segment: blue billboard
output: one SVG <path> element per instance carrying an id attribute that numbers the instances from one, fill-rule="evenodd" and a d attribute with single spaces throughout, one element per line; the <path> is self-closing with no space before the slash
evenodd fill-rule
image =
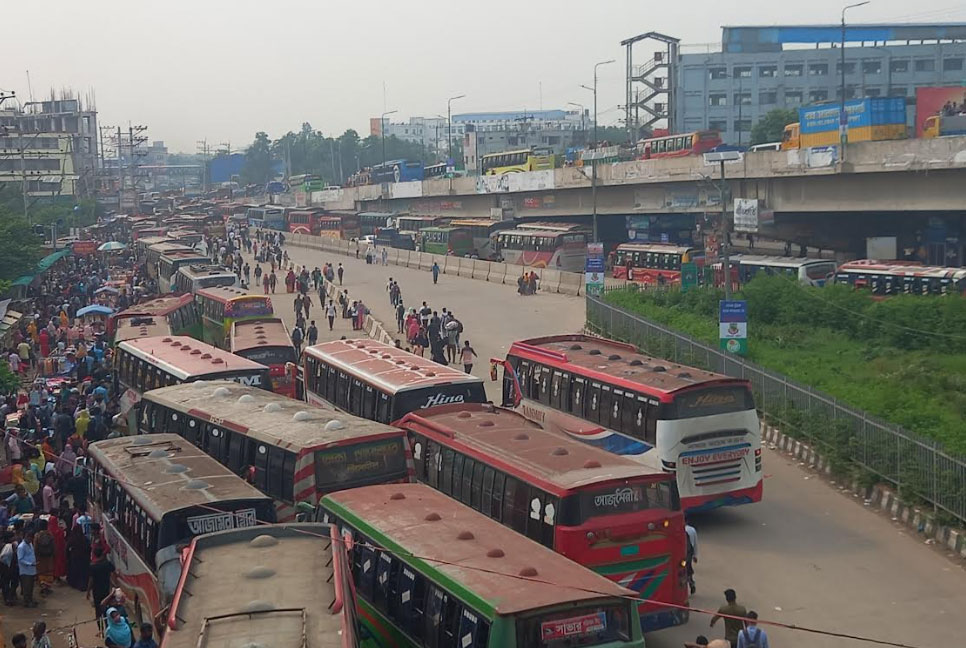
<path id="1" fill-rule="evenodd" d="M 886 98 L 866 98 L 847 101 L 845 105 L 850 129 L 874 126 L 906 123 L 905 99 L 901 97 L 888 97 Z M 801 134 L 822 133 L 839 129 L 840 104 L 835 102 L 819 105 L 798 108 Z"/>

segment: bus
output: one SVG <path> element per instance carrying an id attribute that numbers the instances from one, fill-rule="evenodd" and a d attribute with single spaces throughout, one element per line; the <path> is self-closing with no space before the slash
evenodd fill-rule
<path id="1" fill-rule="evenodd" d="M 407 182 L 412 181 L 422 181 L 424 177 L 424 171 L 422 162 L 417 161 L 397 160 L 393 160 L 384 163 L 375 165 L 371 171 L 371 184 Z"/>
<path id="2" fill-rule="evenodd" d="M 413 467 L 404 432 L 396 428 L 306 404 L 266 391 L 226 381 L 212 381 L 167 387 L 146 392 L 140 408 L 140 431 L 145 434 L 159 432 L 174 433 L 190 441 L 236 474 L 241 474 L 260 490 L 275 499 L 278 520 L 294 520 L 299 513 L 312 513 L 323 495 L 334 490 L 372 484 L 412 481 Z"/>
<path id="3" fill-rule="evenodd" d="M 543 428 L 513 411 L 482 404 L 437 407 L 408 414 L 397 424 L 408 433 L 417 479 L 527 537 L 636 592 L 641 599 L 638 609 L 644 633 L 686 623 L 688 597 L 684 521 L 673 476 Z"/>
<path id="4" fill-rule="evenodd" d="M 159 275 L 159 264 L 162 256 L 173 253 L 196 254 L 197 252 L 194 248 L 177 242 L 168 242 L 166 243 L 160 243 L 148 246 L 143 255 L 143 263 L 145 263 L 147 272 L 151 278 L 158 279 Z M 210 258 L 205 260 L 210 262 Z"/>
<path id="5" fill-rule="evenodd" d="M 288 185 L 291 191 L 309 191 L 304 187 L 308 183 L 313 183 L 321 181 L 321 179 L 318 175 L 312 174 L 299 174 L 288 177 Z"/>
<path id="6" fill-rule="evenodd" d="M 558 160 L 550 148 L 535 148 L 488 154 L 481 156 L 481 170 L 483 175 L 498 175 L 509 173 L 554 169 L 558 166 Z"/>
<path id="7" fill-rule="evenodd" d="M 768 275 L 777 275 L 791 278 L 803 284 L 820 287 L 824 286 L 829 279 L 834 278 L 836 270 L 836 263 L 832 260 L 795 257 L 786 257 L 747 255 L 742 254 L 737 260 L 738 276 L 740 283 L 747 283 L 756 275 L 761 272 Z"/>
<path id="8" fill-rule="evenodd" d="M 361 233 L 362 236 L 371 235 L 378 235 L 379 231 L 385 228 L 392 226 L 393 220 L 397 215 L 390 212 L 363 212 L 359 214 Z"/>
<path id="9" fill-rule="evenodd" d="M 132 229 L 132 238 L 135 242 L 142 238 L 149 237 L 162 237 L 167 233 L 167 228 L 165 227 L 145 226 L 147 227 L 136 227 Z"/>
<path id="10" fill-rule="evenodd" d="M 430 648 L 563 648 L 582 646 L 601 648 L 643 648 L 644 642 L 637 614 L 632 610 L 634 593 L 473 510 L 424 484 L 372 486 L 333 493 L 323 498 L 321 519 L 336 524 L 346 542 L 351 542 L 349 559 L 361 624 L 379 645 Z"/>
<path id="11" fill-rule="evenodd" d="M 286 215 L 287 227 L 287 231 L 294 233 L 319 236 L 319 224 L 319 220 L 324 214 L 324 210 L 318 209 L 296 209 L 289 211 Z"/>
<path id="12" fill-rule="evenodd" d="M 475 250 L 472 233 L 467 229 L 458 227 L 446 226 L 439 227 L 428 227 L 420 230 L 420 251 L 430 253 L 463 257 L 468 256 Z"/>
<path id="13" fill-rule="evenodd" d="M 587 234 L 581 231 L 565 233 L 552 230 L 528 229 L 515 228 L 499 231 L 497 235 L 497 248 L 499 256 L 505 263 L 539 269 L 543 268 L 573 272 L 584 272 L 587 250 Z"/>
<path id="14" fill-rule="evenodd" d="M 197 648 L 201 646 L 251 646 L 255 637 L 271 637 L 271 643 L 301 648 L 359 648 L 358 622 L 346 549 L 332 525 L 310 524 L 280 524 L 218 532 L 193 538 L 184 555 L 184 568 L 173 597 L 160 648 Z M 262 593 L 270 593 L 271 604 L 257 610 L 253 608 L 255 582 Z"/>
<path id="15" fill-rule="evenodd" d="M 162 255 L 158 264 L 158 285 L 160 293 L 175 292 L 174 280 L 178 269 L 184 266 L 195 265 L 205 265 L 211 263 L 210 257 L 195 250 L 189 251 L 172 251 Z"/>
<path id="16" fill-rule="evenodd" d="M 474 253 L 477 258 L 488 260 L 496 260 L 497 256 L 496 234 L 502 230 L 513 228 L 513 221 L 502 221 L 487 219 L 470 219 L 454 219 L 449 222 L 449 226 L 464 228 L 469 230 L 473 240 Z"/>
<path id="17" fill-rule="evenodd" d="M 647 284 L 656 284 L 660 283 L 677 284 L 681 283 L 681 270 L 683 264 L 693 262 L 701 269 L 704 265 L 705 258 L 702 250 L 693 247 L 664 244 L 638 243 L 623 243 L 616 247 L 612 273 L 615 278 L 626 279 Z"/>
<path id="18" fill-rule="evenodd" d="M 641 140 L 637 144 L 637 149 L 641 155 L 641 159 L 650 159 L 670 157 L 681 157 L 693 155 L 701 155 L 712 150 L 723 143 L 718 131 L 707 130 L 680 134 L 670 135 Z"/>
<path id="19" fill-rule="evenodd" d="M 171 334 L 194 336 L 195 332 L 200 333 L 200 320 L 195 305 L 193 295 L 168 295 L 138 303 L 124 310 L 109 316 L 107 322 L 107 335 L 113 335 L 123 319 L 147 316 L 159 317 L 166 320 L 171 329 Z"/>
<path id="20" fill-rule="evenodd" d="M 298 356 L 287 327 L 281 319 L 272 317 L 241 320 L 235 321 L 231 326 L 229 338 L 229 348 L 232 353 L 269 367 L 274 392 L 292 398 L 296 398 L 296 386 L 295 375 L 298 362 Z"/>
<path id="21" fill-rule="evenodd" d="M 359 213 L 351 210 L 329 210 L 326 215 L 340 218 L 340 227 L 339 231 L 342 240 L 348 240 L 359 239 L 362 235 Z"/>
<path id="22" fill-rule="evenodd" d="M 250 206 L 247 211 L 247 214 L 249 226 L 257 228 L 285 231 L 287 227 L 284 208 L 280 206 L 275 206 L 267 205 L 265 206 Z"/>
<path id="23" fill-rule="evenodd" d="M 153 245 L 168 243 L 178 243 L 176 239 L 166 236 L 151 236 L 138 238 L 133 244 L 133 248 L 138 259 L 143 262 L 147 248 Z"/>
<path id="24" fill-rule="evenodd" d="M 268 367 L 221 350 L 192 338 L 181 336 L 135 338 L 118 343 L 114 357 L 115 393 L 120 393 L 120 414 L 125 427 L 132 435 L 136 429 L 137 419 L 132 413 L 146 392 L 162 387 L 201 380 L 225 379 L 267 390 L 271 389 L 270 371 Z"/>
<path id="25" fill-rule="evenodd" d="M 259 523 L 274 523 L 276 519 L 272 500 L 176 435 L 156 434 L 148 436 L 125 436 L 91 443 L 88 448 L 90 510 L 93 520 L 101 525 L 111 561 L 115 566 L 118 583 L 134 606 L 133 621 L 155 623 L 175 592 L 181 573 L 180 551 L 195 536 L 216 531 L 254 526 Z"/>
<path id="26" fill-rule="evenodd" d="M 582 335 L 559 335 L 514 342 L 504 359 L 491 359 L 491 378 L 496 379 L 498 366 L 504 366 L 502 405 L 513 408 L 548 429 L 563 432 L 583 442 L 635 459 L 648 467 L 675 475 L 683 508 L 692 512 L 761 501 L 762 495 L 761 431 L 749 382 L 643 355 L 630 345 Z"/>
<path id="27" fill-rule="evenodd" d="M 114 332 L 114 345 L 127 340 L 158 336 L 168 336 L 174 334 L 170 325 L 165 318 L 154 315 L 135 315 L 117 320 Z"/>
<path id="28" fill-rule="evenodd" d="M 197 290 L 195 297 L 201 321 L 204 341 L 223 349 L 229 349 L 229 336 L 232 324 L 236 321 L 275 316 L 271 299 L 268 295 L 251 294 L 239 288 L 229 287 L 215 287 Z"/>
<path id="29" fill-rule="evenodd" d="M 192 264 L 180 267 L 175 276 L 174 281 L 173 292 L 195 294 L 199 289 L 219 286 L 232 287 L 238 287 L 240 283 L 238 276 L 229 268 L 219 265 L 215 265 L 210 264 Z"/>
<path id="30" fill-rule="evenodd" d="M 424 167 L 423 179 L 427 180 L 446 177 L 449 165 L 445 162 L 435 163 Z"/>
<path id="31" fill-rule="evenodd" d="M 877 296 L 885 296 L 901 294 L 927 295 L 966 295 L 966 269 L 916 265 L 900 262 L 893 263 L 868 260 L 858 260 L 845 263 L 838 267 L 834 276 L 834 282 L 868 290 Z"/>
<path id="32" fill-rule="evenodd" d="M 356 416 L 387 424 L 397 420 L 412 411 L 444 404 L 486 402 L 483 380 L 458 369 L 441 365 L 386 343 L 369 339 L 348 339 L 328 342 L 308 347 L 303 352 L 304 391 L 307 402 L 322 406 L 333 406 Z"/>

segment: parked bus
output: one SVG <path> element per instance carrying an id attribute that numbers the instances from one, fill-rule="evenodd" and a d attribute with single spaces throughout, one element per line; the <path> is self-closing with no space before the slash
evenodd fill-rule
<path id="1" fill-rule="evenodd" d="M 143 256 L 143 263 L 145 263 L 147 272 L 150 277 L 157 280 L 159 276 L 159 264 L 162 256 L 166 254 L 177 253 L 193 254 L 198 253 L 191 247 L 180 243 L 172 242 L 154 244 L 147 247 Z M 210 262 L 210 258 L 205 260 Z"/>
<path id="2" fill-rule="evenodd" d="M 379 231 L 388 227 L 392 227 L 393 220 L 397 215 L 390 212 L 363 212 L 359 214 L 361 233 L 362 236 L 373 235 L 378 235 Z"/>
<path id="3" fill-rule="evenodd" d="M 424 177 L 422 162 L 416 161 L 399 160 L 395 160 L 376 165 L 371 169 L 371 184 L 394 183 L 414 181 L 422 181 Z"/>
<path id="4" fill-rule="evenodd" d="M 442 406 L 411 413 L 396 424 L 407 431 L 415 464 L 416 478 L 525 536 L 638 593 L 643 601 L 637 606 L 644 633 L 688 622 L 687 610 L 663 605 L 687 606 L 688 596 L 684 523 L 673 475 L 648 468 L 634 461 L 582 443 L 567 436 L 545 430 L 518 413 L 484 404 Z"/>
<path id="5" fill-rule="evenodd" d="M 280 524 L 271 526 L 218 532 L 194 538 L 185 553 L 183 570 L 171 603 L 160 648 L 198 648 L 199 643 L 205 646 L 250 646 L 256 637 L 271 637 L 272 644 L 305 648 L 359 648 L 358 622 L 346 549 L 332 525 L 310 524 Z M 263 610 L 252 610 L 254 578 L 261 592 L 271 592 L 271 605 Z"/>
<path id="6" fill-rule="evenodd" d="M 125 421 L 124 428 L 133 434 L 136 428 L 136 418 L 130 414 L 146 392 L 162 387 L 200 380 L 226 379 L 267 390 L 272 389 L 268 367 L 221 350 L 194 339 L 181 336 L 167 336 L 127 340 L 117 345 L 114 361 L 114 372 L 117 385 L 116 393 L 121 393 L 120 412 Z"/>
<path id="7" fill-rule="evenodd" d="M 702 251 L 696 248 L 666 244 L 636 243 L 623 243 L 616 247 L 612 273 L 615 278 L 627 279 L 648 284 L 680 284 L 682 264 L 694 262 L 699 268 L 703 268 L 705 259 Z"/>
<path id="8" fill-rule="evenodd" d="M 803 284 L 820 287 L 824 286 L 827 280 L 835 277 L 836 263 L 831 260 L 789 257 L 742 255 L 737 259 L 738 275 L 740 283 L 746 283 L 759 273 L 783 276 L 794 279 Z"/>
<path id="9" fill-rule="evenodd" d="M 161 256 L 158 266 L 158 286 L 160 294 L 167 293 L 176 291 L 174 283 L 175 279 L 175 275 L 182 266 L 210 264 L 210 257 L 204 255 L 197 251 L 191 250 L 190 252 L 180 251 L 169 252 Z"/>
<path id="10" fill-rule="evenodd" d="M 148 316 L 164 318 L 171 329 L 171 333 L 177 335 L 188 335 L 193 337 L 200 332 L 200 320 L 195 305 L 193 295 L 168 295 L 138 303 L 122 311 L 113 314 L 108 317 L 106 329 L 108 336 L 114 335 L 122 320 L 129 318 Z"/>
<path id="11" fill-rule="evenodd" d="M 269 229 L 283 231 L 287 229 L 284 207 L 278 206 L 267 205 L 265 206 L 252 206 L 248 208 L 247 213 L 249 226 L 262 229 Z"/>
<path id="12" fill-rule="evenodd" d="M 446 177 L 449 166 L 446 162 L 435 163 L 424 167 L 423 179 L 427 180 Z"/>
<path id="13" fill-rule="evenodd" d="M 281 319 L 272 317 L 241 320 L 233 322 L 230 331 L 229 347 L 232 353 L 269 367 L 274 392 L 292 398 L 296 398 L 296 386 L 295 375 L 299 358 L 286 325 Z"/>
<path id="14" fill-rule="evenodd" d="M 149 436 L 120 437 L 91 443 L 88 450 L 90 512 L 94 521 L 100 523 L 119 585 L 133 604 L 133 620 L 147 623 L 156 621 L 175 592 L 181 573 L 180 550 L 192 537 L 211 532 L 276 522 L 275 509 L 270 499 L 176 435 L 157 434 Z"/>
<path id="15" fill-rule="evenodd" d="M 288 182 L 289 189 L 292 191 L 307 191 L 303 186 L 307 183 L 313 183 L 321 180 L 319 176 L 314 174 L 298 174 L 289 177 Z"/>
<path id="16" fill-rule="evenodd" d="M 146 227 L 134 227 L 132 230 L 132 240 L 137 241 L 142 238 L 153 237 L 164 237 L 167 232 L 167 227 L 162 227 L 148 226 Z"/>
<path id="17" fill-rule="evenodd" d="M 562 233 L 558 231 L 533 229 L 511 229 L 500 231 L 497 235 L 497 247 L 499 255 L 505 263 L 538 269 L 547 269 L 574 272 L 583 272 L 586 263 L 587 243 L 587 235 L 583 232 Z"/>
<path id="18" fill-rule="evenodd" d="M 416 233 L 426 228 L 438 226 L 443 224 L 443 218 L 436 216 L 430 216 L 408 215 L 409 214 L 396 216 L 396 228 L 402 233 Z"/>
<path id="19" fill-rule="evenodd" d="M 497 251 L 496 236 L 499 231 L 512 228 L 513 221 L 500 221 L 488 219 L 453 219 L 448 223 L 452 226 L 468 229 L 472 237 L 475 254 L 479 259 L 492 260 L 497 260 Z"/>
<path id="20" fill-rule="evenodd" d="M 723 144 L 718 131 L 707 130 L 645 139 L 638 142 L 637 147 L 642 159 L 649 159 L 669 157 L 680 157 L 694 155 L 701 155 Z"/>
<path id="21" fill-rule="evenodd" d="M 617 454 L 626 455 L 655 470 L 661 470 L 675 475 L 683 507 L 690 512 L 760 501 L 762 496 L 761 433 L 749 382 L 639 354 L 633 346 L 582 335 L 560 335 L 513 342 L 505 360 L 493 359 L 491 377 L 496 380 L 496 366 L 503 365 L 503 405 L 516 409 L 545 428 L 566 433 L 579 440 Z"/>
<path id="22" fill-rule="evenodd" d="M 319 209 L 303 208 L 288 211 L 286 215 L 287 226 L 287 230 L 292 233 L 312 235 L 318 236 L 320 230 L 319 219 L 324 216 L 324 210 Z"/>
<path id="23" fill-rule="evenodd" d="M 350 339 L 329 342 L 307 347 L 303 352 L 303 369 L 306 401 L 323 406 L 334 406 L 353 415 L 387 424 L 397 420 L 412 411 L 444 404 L 486 402 L 483 380 L 457 369 L 442 365 L 382 342 L 368 339 Z"/>
<path id="24" fill-rule="evenodd" d="M 223 349 L 229 349 L 228 338 L 233 322 L 275 316 L 271 299 L 268 295 L 251 294 L 239 288 L 229 287 L 215 287 L 200 290 L 194 295 L 202 323 L 204 341 Z"/>
<path id="25" fill-rule="evenodd" d="M 902 294 L 927 295 L 966 295 L 966 269 L 911 265 L 900 262 L 891 263 L 868 260 L 859 260 L 845 263 L 838 267 L 835 273 L 835 283 L 848 285 L 858 288 L 871 290 L 874 295 L 883 296 Z"/>
<path id="26" fill-rule="evenodd" d="M 359 213 L 351 210 L 334 210 L 327 212 L 327 215 L 340 218 L 340 239 L 345 240 L 359 239 L 362 236 Z"/>
<path id="27" fill-rule="evenodd" d="M 179 267 L 174 279 L 173 292 L 195 294 L 199 289 L 219 286 L 232 287 L 238 287 L 240 283 L 238 276 L 230 269 L 221 265 L 203 264 L 191 264 L 191 265 Z"/>
<path id="28" fill-rule="evenodd" d="M 161 388 L 145 393 L 140 410 L 140 431 L 144 433 L 165 432 L 180 435 L 219 461 L 235 474 L 242 474 L 261 491 L 275 499 L 278 520 L 293 520 L 299 512 L 312 512 L 323 495 L 334 490 L 372 484 L 412 481 L 413 468 L 404 432 L 396 428 L 336 412 L 332 409 L 322 409 L 266 391 L 225 381 L 212 381 Z"/>
<path id="29" fill-rule="evenodd" d="M 170 325 L 163 317 L 152 315 L 137 315 L 117 320 L 114 333 L 114 345 L 127 340 L 159 336 L 169 336 L 174 334 Z"/>
<path id="30" fill-rule="evenodd" d="M 351 539 L 350 562 L 360 619 L 366 631 L 382 646 L 411 646 L 422 648 L 564 648 L 582 646 L 601 648 L 643 648 L 644 643 L 631 592 L 423 484 L 373 486 L 334 493 L 323 498 L 321 519 L 335 523 L 347 539 Z"/>
<path id="31" fill-rule="evenodd" d="M 179 243 L 176 239 L 166 236 L 151 236 L 147 237 L 141 237 L 136 239 L 132 246 L 138 259 L 142 262 L 144 261 L 144 256 L 148 247 L 155 245 L 167 243 Z"/>
<path id="32" fill-rule="evenodd" d="M 448 226 L 430 227 L 422 229 L 419 233 L 420 237 L 420 250 L 429 253 L 462 257 L 468 256 L 474 251 L 474 243 L 472 235 L 468 229 Z"/>
<path id="33" fill-rule="evenodd" d="M 553 169 L 558 166 L 558 160 L 550 148 L 534 148 L 487 154 L 480 157 L 482 175 L 500 175 L 506 173 L 511 173 Z"/>

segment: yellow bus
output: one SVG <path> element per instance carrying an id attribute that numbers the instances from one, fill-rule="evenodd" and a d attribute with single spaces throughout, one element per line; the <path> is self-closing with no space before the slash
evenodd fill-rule
<path id="1" fill-rule="evenodd" d="M 275 316 L 270 296 L 253 294 L 235 287 L 220 286 L 196 290 L 195 298 L 201 318 L 203 341 L 219 348 L 229 350 L 231 325 L 235 322 Z"/>
<path id="2" fill-rule="evenodd" d="M 481 156 L 482 175 L 498 175 L 509 173 L 554 169 L 557 165 L 557 156 L 553 154 L 552 150 L 545 148 L 534 148 L 489 154 Z"/>

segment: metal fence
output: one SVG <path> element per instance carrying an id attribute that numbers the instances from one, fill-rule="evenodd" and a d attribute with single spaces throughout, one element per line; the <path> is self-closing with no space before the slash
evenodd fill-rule
<path id="1" fill-rule="evenodd" d="M 850 461 L 897 486 L 903 495 L 918 497 L 927 502 L 936 510 L 942 510 L 966 523 L 966 459 L 951 456 L 943 451 L 939 444 L 839 401 L 833 397 L 731 354 L 721 351 L 693 338 L 606 303 L 597 297 L 587 296 L 587 321 L 589 329 L 606 337 L 634 344 L 652 354 L 682 364 L 701 367 L 711 371 L 749 380 L 755 393 L 758 409 L 787 428 L 789 432 L 801 434 L 817 445 L 825 447 L 831 456 Z"/>

